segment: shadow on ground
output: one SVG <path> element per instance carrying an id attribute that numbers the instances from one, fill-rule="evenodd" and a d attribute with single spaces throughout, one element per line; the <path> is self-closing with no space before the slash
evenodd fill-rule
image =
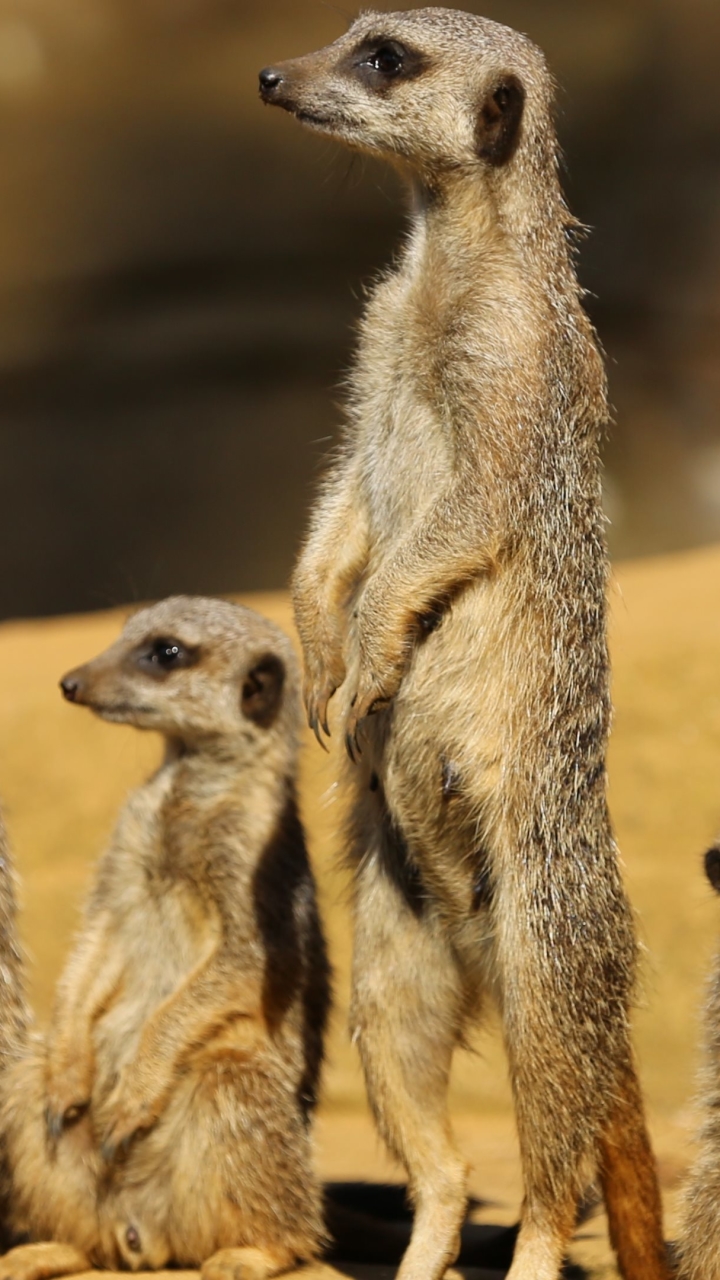
<path id="1" fill-rule="evenodd" d="M 358 1280 L 390 1280 L 408 1244 L 412 1225 L 412 1214 L 405 1188 L 401 1185 L 350 1181 L 326 1183 L 326 1224 L 334 1242 L 326 1259 L 344 1274 Z M 474 1223 L 468 1219 L 482 1205 L 472 1197 L 468 1204 L 468 1217 L 462 1229 L 461 1250 L 457 1265 L 468 1280 L 501 1280 L 510 1268 L 518 1232 L 518 1225 L 506 1226 Z M 588 1274 L 583 1268 L 568 1264 L 563 1273 L 566 1280 L 583 1280 Z"/>

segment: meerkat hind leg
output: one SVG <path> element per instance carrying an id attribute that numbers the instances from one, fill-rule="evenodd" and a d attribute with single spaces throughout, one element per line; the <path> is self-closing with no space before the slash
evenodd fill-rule
<path id="1" fill-rule="evenodd" d="M 426 907 L 408 902 L 375 859 L 362 860 L 356 883 L 355 949 L 352 1024 L 362 1059 L 369 1099 L 380 1131 L 389 1148 L 406 1166 L 415 1207 L 412 1235 L 396 1280 L 440 1280 L 459 1253 L 461 1227 L 466 1209 L 467 1166 L 458 1153 L 452 1139 L 447 1108 L 447 1094 L 451 1062 L 461 1026 L 463 1001 L 461 977 L 444 936 L 426 916 Z"/>
<path id="2" fill-rule="evenodd" d="M 53 1277 L 63 1276 L 87 1271 L 92 1268 L 92 1263 L 84 1253 L 72 1245 L 54 1242 L 44 1242 L 16 1246 L 0 1258 L 0 1280 L 49 1280 Z"/>
<path id="3" fill-rule="evenodd" d="M 662 1233 L 662 1207 L 654 1160 L 646 1128 L 640 1089 L 634 1065 L 629 1060 L 620 1083 L 617 1101 L 600 1142 L 599 1170 L 608 1217 L 611 1241 L 616 1251 L 620 1273 L 625 1280 L 669 1280 L 670 1271 Z"/>
<path id="4" fill-rule="evenodd" d="M 508 1280 L 558 1280 L 566 1253 L 574 1232 L 578 1204 L 580 1155 L 571 1145 L 563 1142 L 563 1128 L 579 1125 L 580 1119 L 572 1106 L 566 1116 L 558 1115 L 556 1098 L 544 1079 L 538 1064 L 542 1059 L 535 1043 L 511 1029 L 506 1008 L 504 1015 L 507 1049 L 511 1068 L 516 1120 L 525 1188 L 520 1227 Z M 556 1053 L 561 1054 L 562 1046 L 558 1044 Z"/>

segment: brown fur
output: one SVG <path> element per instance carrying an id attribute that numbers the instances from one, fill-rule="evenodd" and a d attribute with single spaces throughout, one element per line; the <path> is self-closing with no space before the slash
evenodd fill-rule
<path id="1" fill-rule="evenodd" d="M 700 1081 L 700 1098 L 703 1114 L 699 1152 L 685 1187 L 682 1220 L 678 1250 L 681 1280 L 720 1280 L 720 951 L 715 960 L 708 990 L 704 1020 L 705 1060 Z M 708 851 L 706 858 L 706 873 L 715 890 L 720 893 L 720 843 Z"/>
<path id="2" fill-rule="evenodd" d="M 15 1062 L 18 1046 L 26 1043 L 31 1023 L 31 1012 L 26 1002 L 25 994 L 23 958 L 17 941 L 15 880 L 4 822 L 0 814 L 0 1082 L 9 1067 Z M 3 1248 L 7 1248 L 12 1179 L 5 1137 L 0 1129 L 0 1241 Z"/>
<path id="3" fill-rule="evenodd" d="M 77 1269 L 78 1249 L 88 1264 L 145 1269 L 203 1266 L 204 1280 L 263 1279 L 317 1254 L 323 1238 L 320 1195 L 311 1169 L 309 1119 L 315 1103 L 329 995 L 327 960 L 295 796 L 299 712 L 298 677 L 290 643 L 276 627 L 249 610 L 220 601 L 178 597 L 137 613 L 110 650 L 63 679 L 64 694 L 106 718 L 160 731 L 166 739 L 166 758 L 157 772 L 129 797 L 96 875 L 80 935 L 59 984 L 54 1022 L 48 1040 L 24 1036 L 11 1006 L 3 1006 L 4 1038 L 10 1043 L 0 1081 L 0 1123 L 12 1177 L 10 1226 L 34 1241 L 57 1241 L 56 1265 L 49 1243 L 14 1249 L 0 1264 L 0 1274 L 25 1280 Z M 12 931 L 4 937 L 13 956 Z"/>
<path id="4" fill-rule="evenodd" d="M 416 1206 L 415 1231 L 400 1272 L 401 1280 L 435 1280 L 456 1255 L 467 1177 L 449 1130 L 445 1096 L 453 1051 L 490 997 L 501 1010 L 517 1114 L 527 1196 L 511 1280 L 555 1280 L 572 1231 L 578 1195 L 590 1171 L 600 1163 L 613 1236 L 626 1280 L 665 1278 L 659 1195 L 633 1062 L 629 1024 L 636 966 L 636 943 L 606 806 L 605 755 L 610 710 L 606 637 L 606 563 L 598 450 L 607 412 L 603 366 L 581 299 L 569 245 L 574 229 L 558 184 L 551 83 L 542 55 L 525 37 L 479 17 L 438 8 L 402 13 L 366 13 L 330 48 L 261 72 L 261 95 L 324 133 L 391 159 L 407 180 L 411 197 L 410 229 L 399 259 L 370 295 L 351 381 L 347 435 L 316 505 L 294 580 L 296 617 L 305 655 L 305 695 L 311 724 L 320 736 L 333 694 L 349 750 L 356 933 L 352 1022 L 379 1131 L 408 1168 Z"/>

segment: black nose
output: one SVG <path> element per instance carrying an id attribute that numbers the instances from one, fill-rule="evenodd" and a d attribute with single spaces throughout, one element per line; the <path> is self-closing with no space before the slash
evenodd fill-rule
<path id="1" fill-rule="evenodd" d="M 259 74 L 260 95 L 264 98 L 271 96 L 273 92 L 282 81 L 282 76 L 280 72 L 270 67 L 262 70 Z"/>
<path id="2" fill-rule="evenodd" d="M 71 676 L 66 676 L 59 682 L 64 696 L 67 700 L 72 702 L 76 701 L 80 687 L 80 682 L 75 678 Z"/>

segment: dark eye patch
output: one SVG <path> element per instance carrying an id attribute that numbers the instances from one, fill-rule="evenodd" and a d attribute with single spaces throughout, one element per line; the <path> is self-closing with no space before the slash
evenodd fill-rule
<path id="1" fill-rule="evenodd" d="M 142 645 L 137 655 L 137 664 L 153 675 L 162 676 L 176 670 L 185 669 L 195 664 L 198 659 L 198 649 L 184 644 L 176 638 L 169 636 L 159 636 Z"/>

